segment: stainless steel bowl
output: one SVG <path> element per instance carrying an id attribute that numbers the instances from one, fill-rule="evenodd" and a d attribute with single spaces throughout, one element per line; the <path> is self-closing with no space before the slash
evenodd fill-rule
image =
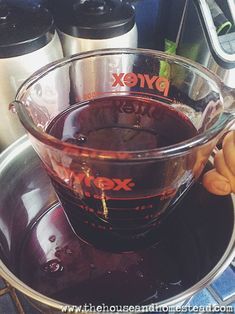
<path id="1" fill-rule="evenodd" d="M 74 235 L 63 211 L 58 204 L 57 198 L 39 159 L 25 136 L 3 152 L 0 156 L 0 274 L 4 278 L 14 287 L 28 297 L 35 306 L 45 312 L 60 313 L 66 304 L 79 304 L 83 283 L 80 277 L 86 278 L 89 271 L 85 261 L 90 263 L 96 254 L 110 261 L 114 261 L 112 253 L 99 251 L 84 243 Z M 207 285 L 224 271 L 231 262 L 235 254 L 235 209 L 233 197 L 214 196 L 206 192 L 198 181 L 178 206 L 178 210 L 171 214 L 164 228 L 163 239 L 153 247 L 140 252 L 135 252 L 135 256 L 149 263 L 148 267 L 151 271 L 151 278 L 159 283 L 158 292 L 145 298 L 144 304 L 174 305 L 188 298 Z M 175 272 L 175 268 L 180 269 L 180 275 L 183 283 L 177 287 L 170 284 L 178 278 Z M 58 274 L 47 274 L 49 261 L 58 261 L 53 270 Z M 97 268 L 102 274 L 94 275 L 101 279 L 108 266 L 99 264 Z M 137 293 L 142 293 L 137 280 L 132 276 Z M 74 299 L 70 297 L 69 291 L 75 287 L 77 293 Z M 128 291 L 125 302 L 130 298 L 131 302 L 136 302 Z M 69 269 L 70 258 L 76 265 L 74 269 Z M 126 255 L 124 260 L 129 264 L 134 255 L 130 257 Z M 137 274 L 142 266 L 136 262 L 135 267 Z M 68 254 L 60 266 L 61 255 Z M 84 264 L 79 264 L 82 257 Z M 103 290 L 102 281 L 99 288 Z M 105 295 L 100 299 L 105 301 Z M 80 284 L 75 286 L 78 279 Z M 87 260 L 83 256 L 90 256 Z"/>

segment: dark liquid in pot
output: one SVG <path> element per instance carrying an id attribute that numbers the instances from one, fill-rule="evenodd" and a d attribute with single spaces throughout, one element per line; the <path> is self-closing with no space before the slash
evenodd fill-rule
<path id="1" fill-rule="evenodd" d="M 211 195 L 205 191 L 199 182 L 188 193 L 178 208 L 174 211 L 165 224 L 165 231 L 160 242 L 148 248 L 125 253 L 114 253 L 100 250 L 80 240 L 72 231 L 62 209 L 59 205 L 52 208 L 48 211 L 34 224 L 30 230 L 26 230 L 26 238 L 16 259 L 17 275 L 25 283 L 36 290 L 48 296 L 69 304 L 81 305 L 85 303 L 113 305 L 124 305 L 149 304 L 170 298 L 184 291 L 195 284 L 207 274 L 217 263 L 223 254 L 231 238 L 233 227 L 234 216 L 233 204 L 230 197 L 222 197 Z M 221 223 L 221 218 L 225 216 L 225 222 Z M 210 222 L 213 216 L 213 223 Z"/>
<path id="2" fill-rule="evenodd" d="M 165 236 L 164 240 L 150 248 L 124 253 L 114 253 L 96 249 L 80 240 L 72 232 L 69 225 L 66 221 L 62 208 L 58 206 L 46 214 L 34 227 L 23 247 L 20 260 L 20 278 L 30 286 L 42 293 L 57 300 L 70 304 L 117 305 L 126 305 L 149 304 L 177 294 L 186 289 L 199 276 L 199 264 L 196 243 L 185 225 L 176 220 Z M 194 262 L 194 273 L 192 274 L 190 269 L 185 268 L 186 262 Z M 185 244 L 190 251 L 190 256 L 184 256 Z M 182 233 L 176 237 L 177 228 L 180 224 Z"/>

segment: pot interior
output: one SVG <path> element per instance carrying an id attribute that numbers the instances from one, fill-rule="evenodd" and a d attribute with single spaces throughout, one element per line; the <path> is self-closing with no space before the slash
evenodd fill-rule
<path id="1" fill-rule="evenodd" d="M 199 181 L 193 187 L 164 223 L 161 234 L 156 237 L 156 244 L 138 251 L 122 253 L 114 253 L 97 249 L 85 243 L 76 236 L 67 220 L 63 210 L 59 204 L 53 189 L 39 159 L 24 137 L 1 155 L 0 160 L 0 258 L 9 270 L 28 286 L 54 300 L 71 304 L 81 304 L 85 303 L 100 304 L 149 304 L 153 302 L 163 302 L 170 298 L 174 298 L 196 285 L 196 289 L 201 289 L 206 282 L 206 277 L 216 266 L 218 272 L 222 266 L 218 266 L 231 241 L 231 237 L 234 232 L 234 205 L 231 197 L 214 196 L 206 192 Z"/>

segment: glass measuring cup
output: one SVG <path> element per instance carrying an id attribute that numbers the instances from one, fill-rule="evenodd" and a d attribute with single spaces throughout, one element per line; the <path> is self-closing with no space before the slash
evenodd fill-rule
<path id="1" fill-rule="evenodd" d="M 32 144 L 42 161 L 65 211 L 70 223 L 77 235 L 96 246 L 120 250 L 127 250 L 143 245 L 157 238 L 155 231 L 161 229 L 164 219 L 176 203 L 200 175 L 210 155 L 218 140 L 233 124 L 233 92 L 228 90 L 217 77 L 204 68 L 183 58 L 164 54 L 160 52 L 140 49 L 108 49 L 75 55 L 51 64 L 38 71 L 21 86 L 13 103 L 19 118 L 28 133 Z"/>

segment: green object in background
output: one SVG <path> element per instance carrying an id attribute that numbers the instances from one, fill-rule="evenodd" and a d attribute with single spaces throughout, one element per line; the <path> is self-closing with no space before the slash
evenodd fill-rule
<path id="1" fill-rule="evenodd" d="M 167 39 L 165 39 L 165 52 L 172 55 L 179 53 L 179 55 L 183 55 L 188 59 L 192 60 L 196 60 L 201 50 L 200 43 L 190 44 L 184 46 L 184 48 L 181 47 L 181 51 L 179 51 L 178 52 L 176 43 Z M 185 79 L 185 76 L 184 69 L 179 70 L 181 69 L 175 67 L 174 65 L 173 67 L 166 61 L 160 61 L 160 65 L 159 76 L 166 78 L 167 78 L 169 81 L 171 77 L 174 77 L 175 83 L 177 85 L 181 85 Z"/>
<path id="2" fill-rule="evenodd" d="M 159 76 L 164 77 L 168 79 L 169 79 L 170 75 L 170 65 L 165 61 L 160 61 L 160 65 Z M 164 45 L 165 43 L 164 51 L 167 53 L 172 55 L 176 54 L 176 50 L 177 46 L 175 42 L 171 41 L 172 40 L 165 39 Z"/>
<path id="3" fill-rule="evenodd" d="M 231 30 L 232 26 L 232 24 L 228 19 L 215 0 L 206 0 L 207 3 L 215 26 L 217 35 L 222 35 L 226 34 Z"/>
<path id="4" fill-rule="evenodd" d="M 176 43 L 170 40 L 166 39 L 165 40 L 165 52 L 171 54 L 176 54 L 176 51 L 177 47 Z"/>
<path id="5" fill-rule="evenodd" d="M 165 28 L 164 51 L 167 53 L 171 55 L 175 55 L 177 53 L 177 49 L 182 27 L 187 6 L 187 0 L 164 0 L 164 2 L 167 2 L 167 15 L 166 19 L 168 23 L 167 23 Z M 173 69 L 169 63 L 165 61 L 161 61 L 160 66 L 159 75 L 168 79 L 169 79 L 172 74 Z M 176 3 L 177 1 L 177 5 L 175 5 Z"/>
<path id="6" fill-rule="evenodd" d="M 229 21 L 227 21 L 221 25 L 218 27 L 217 27 L 216 31 L 218 35 L 222 35 L 228 33 L 232 27 L 232 23 Z"/>

